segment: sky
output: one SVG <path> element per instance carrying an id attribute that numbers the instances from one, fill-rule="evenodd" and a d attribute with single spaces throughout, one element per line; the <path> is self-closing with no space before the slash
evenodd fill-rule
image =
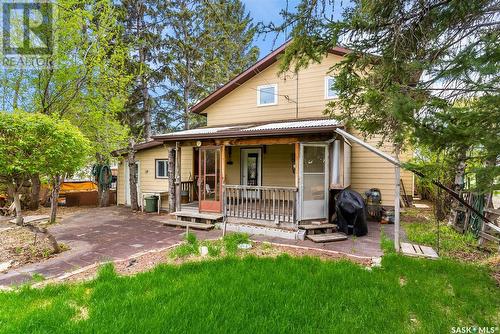
<path id="1" fill-rule="evenodd" d="M 282 23 L 282 18 L 280 14 L 281 10 L 285 9 L 287 2 L 286 0 L 242 0 L 254 21 L 254 25 L 261 21 L 265 24 L 272 22 L 276 24 Z M 260 58 L 264 57 L 267 54 L 278 47 L 286 41 L 283 35 L 278 36 L 274 45 L 273 44 L 275 37 L 272 33 L 266 35 L 260 35 L 256 37 L 255 43 L 260 49 Z M 339 10 L 335 10 L 335 16 L 340 17 L 342 6 L 349 3 L 349 0 L 334 0 L 335 4 Z M 301 0 L 288 0 L 288 8 L 291 12 Z"/>
<path id="2" fill-rule="evenodd" d="M 242 0 L 254 21 L 254 25 L 261 21 L 265 24 L 272 22 L 276 24 L 282 23 L 282 18 L 279 13 L 283 9 L 286 7 L 286 0 Z M 284 36 L 279 36 L 274 46 L 273 47 L 273 42 L 276 35 L 269 34 L 257 36 L 255 43 L 260 49 L 260 59 L 274 49 L 278 47 L 285 41 Z M 299 1 L 300 0 L 289 0 L 289 9 L 294 8 Z"/>

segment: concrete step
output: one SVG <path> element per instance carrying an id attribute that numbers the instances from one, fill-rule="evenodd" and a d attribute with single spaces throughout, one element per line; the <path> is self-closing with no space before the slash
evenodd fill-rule
<path id="1" fill-rule="evenodd" d="M 163 221 L 163 225 L 170 226 L 186 227 L 189 226 L 189 228 L 197 229 L 202 230 L 210 230 L 214 228 L 214 224 L 208 224 L 192 222 L 177 220 L 169 220 L 164 222 Z"/>
<path id="2" fill-rule="evenodd" d="M 329 242 L 346 240 L 347 236 L 343 233 L 337 232 L 333 233 L 315 234 L 306 235 L 306 238 L 313 241 L 313 242 L 320 243 L 324 243 Z"/>

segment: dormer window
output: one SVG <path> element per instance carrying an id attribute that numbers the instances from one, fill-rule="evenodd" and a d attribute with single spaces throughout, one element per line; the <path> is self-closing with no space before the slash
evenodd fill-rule
<path id="1" fill-rule="evenodd" d="M 257 105 L 260 106 L 265 106 L 276 105 L 278 102 L 278 89 L 277 84 L 271 84 L 267 85 L 262 85 L 257 87 Z"/>
<path id="2" fill-rule="evenodd" d="M 331 99 L 336 98 L 338 97 L 337 92 L 334 88 L 335 78 L 330 76 L 326 76 L 328 77 L 325 77 L 325 99 Z"/>

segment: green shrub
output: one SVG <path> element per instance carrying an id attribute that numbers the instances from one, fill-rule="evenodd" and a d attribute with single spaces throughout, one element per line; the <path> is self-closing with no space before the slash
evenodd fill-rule
<path id="1" fill-rule="evenodd" d="M 193 245 L 197 245 L 198 243 L 198 241 L 196 235 L 193 233 L 187 233 L 184 237 L 188 244 Z"/>
<path id="2" fill-rule="evenodd" d="M 207 244 L 208 252 L 209 256 L 212 257 L 217 257 L 221 255 L 222 248 L 220 244 L 215 242 L 212 242 Z"/>
<path id="3" fill-rule="evenodd" d="M 191 233 L 187 233 L 184 237 L 185 243 L 175 248 L 169 253 L 169 257 L 176 259 L 177 258 L 183 258 L 192 255 L 198 255 L 199 253 L 199 243 L 195 234 Z"/>
<path id="4" fill-rule="evenodd" d="M 174 259 L 187 257 L 188 256 L 199 253 L 198 248 L 199 247 L 194 247 L 193 245 L 189 244 L 186 243 L 178 246 L 172 250 L 169 254 L 170 257 Z"/>
<path id="5" fill-rule="evenodd" d="M 238 245 L 244 243 L 250 243 L 248 234 L 244 233 L 233 233 L 231 234 L 227 234 L 223 239 L 224 247 L 227 253 L 230 254 L 235 254 L 238 250 Z"/>
<path id="6" fill-rule="evenodd" d="M 114 264 L 110 262 L 99 267 L 99 269 L 97 275 L 97 279 L 102 281 L 115 279 L 118 276 L 115 270 Z"/>

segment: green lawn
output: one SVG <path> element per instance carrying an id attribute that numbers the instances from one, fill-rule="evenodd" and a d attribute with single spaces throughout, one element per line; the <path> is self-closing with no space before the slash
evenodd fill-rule
<path id="1" fill-rule="evenodd" d="M 237 333 L 415 333 L 450 333 L 452 326 L 497 326 L 499 322 L 500 292 L 484 267 L 467 265 L 450 260 L 426 260 L 402 257 L 394 254 L 384 256 L 382 268 L 375 268 L 371 271 L 347 261 L 333 262 L 310 258 L 297 258 L 282 256 L 277 258 L 231 257 L 208 261 L 187 263 L 180 266 L 161 265 L 152 271 L 129 277 L 117 277 L 110 265 L 102 269 L 99 278 L 91 282 L 72 285 L 54 285 L 41 289 L 23 288 L 20 292 L 0 293 L 0 332 L 5 333 L 156 333 L 165 332 L 188 333 L 226 332 Z"/>

